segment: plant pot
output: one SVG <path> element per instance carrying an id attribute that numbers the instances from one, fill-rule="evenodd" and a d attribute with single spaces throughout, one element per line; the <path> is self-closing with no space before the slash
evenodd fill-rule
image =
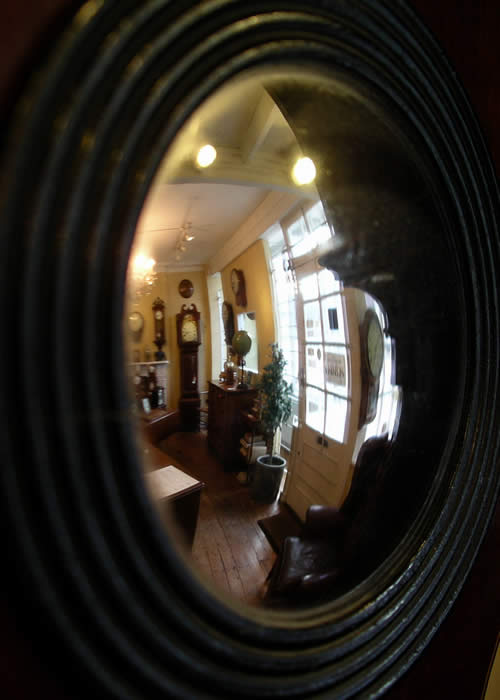
<path id="1" fill-rule="evenodd" d="M 254 500 L 261 503 L 273 503 L 276 499 L 278 495 L 280 485 L 283 477 L 283 473 L 287 463 L 285 459 L 278 455 L 264 455 L 257 458 L 253 472 L 253 477 L 251 485 L 251 495 Z"/>

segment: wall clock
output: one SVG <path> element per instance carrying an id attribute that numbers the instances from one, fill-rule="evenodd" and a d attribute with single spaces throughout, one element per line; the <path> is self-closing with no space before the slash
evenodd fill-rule
<path id="1" fill-rule="evenodd" d="M 165 304 L 158 296 L 152 304 L 154 328 L 154 343 L 157 347 L 157 351 L 155 354 L 155 359 L 160 361 L 165 359 L 165 354 L 162 349 L 162 348 L 165 343 Z"/>
<path id="2" fill-rule="evenodd" d="M 247 304 L 246 288 L 245 279 L 243 271 L 233 268 L 231 272 L 231 285 L 236 301 L 237 305 L 242 306 L 246 306 Z"/>
<path id="3" fill-rule="evenodd" d="M 144 327 L 144 318 L 142 314 L 138 311 L 133 311 L 129 313 L 127 321 L 130 334 L 134 342 L 139 342 L 141 338 Z"/>
<path id="4" fill-rule="evenodd" d="M 194 291 L 194 286 L 191 280 L 184 279 L 179 283 L 178 290 L 180 295 L 185 298 L 189 298 L 193 295 Z"/>
<path id="5" fill-rule="evenodd" d="M 366 313 L 360 329 L 361 372 L 362 386 L 359 423 L 360 428 L 365 424 L 369 423 L 375 418 L 376 414 L 380 377 L 382 371 L 384 359 L 384 334 L 377 315 L 373 310 L 369 309 Z"/>
<path id="6" fill-rule="evenodd" d="M 177 340 L 180 351 L 180 373 L 181 395 L 179 402 L 179 410 L 183 429 L 195 431 L 199 430 L 200 396 L 198 386 L 198 350 L 201 342 L 200 327 L 200 315 L 194 303 L 189 306 L 183 304 L 181 310 L 176 316 Z"/>

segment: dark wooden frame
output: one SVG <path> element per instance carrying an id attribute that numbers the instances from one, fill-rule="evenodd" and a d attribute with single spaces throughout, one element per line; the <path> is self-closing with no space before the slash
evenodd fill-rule
<path id="1" fill-rule="evenodd" d="M 235 333 L 234 313 L 232 305 L 229 302 L 225 301 L 222 303 L 223 308 L 222 315 L 223 313 L 224 336 L 225 342 L 227 346 L 232 347 L 232 339 Z M 224 308 L 227 314 L 227 319 L 224 321 Z"/>
<path id="2" fill-rule="evenodd" d="M 292 695 L 382 693 L 408 669 L 440 626 L 463 584 L 494 508 L 498 486 L 498 312 L 498 192 L 493 170 L 469 105 L 434 40 L 406 7 L 379 2 L 323 3 L 317 13 L 308 3 L 292 2 L 256 24 L 256 11 L 276 9 L 276 4 L 219 3 L 216 14 L 207 17 L 200 6 L 187 18 L 182 2 L 163 7 L 148 8 L 128 26 L 119 22 L 138 9 L 135 3 L 106 4 L 97 15 L 75 25 L 64 48 L 59 44 L 50 70 L 38 60 L 40 84 L 31 86 L 32 109 L 13 116 L 4 170 L 14 175 L 5 190 L 5 214 L 2 224 L 2 301 L 17 347 L 24 348 L 3 388 L 5 398 L 22 392 L 30 440 L 5 400 L 1 410 L 9 430 L 2 434 L 5 539 L 10 607 L 44 654 L 53 646 L 52 668 L 79 678 L 79 688 L 101 696 L 189 695 L 194 693 Z M 335 63 L 392 91 L 417 122 L 441 165 L 439 187 L 449 194 L 457 247 L 466 248 L 469 267 L 468 304 L 478 312 L 477 328 L 466 330 L 477 367 L 467 376 L 467 430 L 462 423 L 449 459 L 454 481 L 443 482 L 442 513 L 427 511 L 417 555 L 410 559 L 408 550 L 362 589 L 336 607 L 287 622 L 273 616 L 267 621 L 225 604 L 192 577 L 153 515 L 138 476 L 137 455 L 128 417 L 124 377 L 115 371 L 122 361 L 120 304 L 114 305 L 110 323 L 101 301 L 123 299 L 126 264 L 138 213 L 160 158 L 151 155 L 154 142 L 167 147 L 194 106 L 236 71 L 277 60 L 308 60 L 328 67 Z M 123 72 L 138 48 L 182 23 L 182 41 L 167 41 L 164 53 L 151 53 L 137 74 Z M 164 86 L 151 104 L 144 98 L 149 87 L 176 62 L 182 81 Z M 58 144 L 53 140 L 55 119 L 69 107 L 74 119 Z M 99 127 L 91 153 L 84 154 L 78 146 L 89 123 Z M 97 343 L 111 347 L 110 359 L 96 368 Z M 52 338 L 42 322 L 44 308 L 55 309 Z M 212 36 L 201 61 L 190 53 L 208 35 Z M 168 119 L 181 96 L 186 99 L 179 121 Z M 124 147 L 119 164 L 111 147 L 111 134 Z M 108 100 L 111 85 L 121 87 L 123 102 Z M 102 80 L 84 84 L 83 77 L 90 66 Z M 121 25 L 115 44 L 104 50 L 106 37 Z M 11 302 L 13 293 L 23 306 L 23 324 Z M 12 261 L 26 256 L 26 276 Z M 85 314 L 78 318 L 70 310 L 83 301 Z M 88 256 L 89 231 L 93 232 L 94 256 Z M 134 172 L 147 173 L 143 186 Z M 417 104 L 415 85 L 424 97 Z M 80 397 L 77 415 L 72 397 Z M 59 236 L 63 220 L 71 223 Z M 75 95 L 75 84 L 87 88 Z M 31 212 L 20 222 L 19 211 Z M 492 257 L 482 256 L 486 244 Z"/>

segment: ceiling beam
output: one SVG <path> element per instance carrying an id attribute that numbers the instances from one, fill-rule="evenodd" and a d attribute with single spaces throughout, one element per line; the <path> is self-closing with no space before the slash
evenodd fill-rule
<path id="1" fill-rule="evenodd" d="M 276 105 L 267 92 L 263 89 L 262 94 L 241 144 L 241 158 L 245 164 L 253 158 L 264 142 L 278 117 L 282 120 L 284 120 Z"/>

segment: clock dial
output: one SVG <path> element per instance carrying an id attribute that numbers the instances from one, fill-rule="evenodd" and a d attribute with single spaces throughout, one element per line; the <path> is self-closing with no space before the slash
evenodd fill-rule
<path id="1" fill-rule="evenodd" d="M 384 342 L 383 333 L 379 322 L 377 318 L 373 317 L 370 322 L 367 334 L 367 355 L 369 368 L 372 375 L 377 379 L 382 369 L 384 356 Z"/>
<path id="2" fill-rule="evenodd" d="M 182 323 L 181 332 L 181 338 L 183 342 L 196 342 L 198 339 L 198 335 L 197 324 L 195 320 L 192 316 L 185 316 Z"/>
<path id="3" fill-rule="evenodd" d="M 162 320 L 163 318 L 163 313 L 161 310 L 157 310 L 154 315 L 156 320 Z"/>

